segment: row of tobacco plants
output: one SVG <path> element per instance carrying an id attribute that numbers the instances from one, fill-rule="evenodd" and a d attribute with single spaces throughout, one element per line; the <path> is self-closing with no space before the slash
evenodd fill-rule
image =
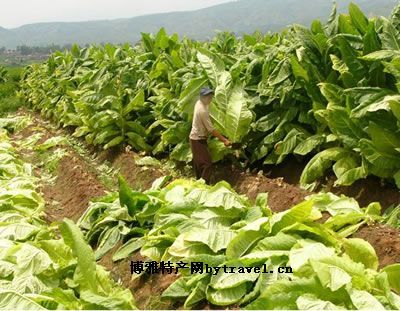
<path id="1" fill-rule="evenodd" d="M 111 251 L 113 261 L 125 260 L 138 251 L 146 262 L 137 262 L 133 274 L 161 273 L 174 275 L 177 267 L 180 277 L 162 293 L 162 298 L 171 299 L 184 305 L 185 309 L 198 308 L 204 301 L 217 306 L 259 310 L 282 309 L 288 310 L 301 309 L 362 309 L 379 310 L 400 308 L 400 263 L 378 269 L 378 258 L 372 246 L 364 240 L 350 237 L 363 225 L 381 220 L 379 203 L 373 203 L 362 209 L 354 199 L 327 194 L 317 194 L 284 212 L 274 213 L 268 208 L 267 195 L 260 193 L 254 205 L 244 196 L 238 195 L 225 181 L 210 187 L 199 181 L 178 179 L 170 183 L 168 177 L 162 177 L 154 182 L 149 190 L 142 192 L 133 191 L 120 177 L 120 190 L 93 201 L 78 222 L 88 242 L 96 249 L 95 256 L 98 260 Z M 282 267 L 291 267 L 292 273 L 279 273 Z M 332 216 L 324 222 L 320 221 L 324 212 Z"/>
<path id="2" fill-rule="evenodd" d="M 48 225 L 44 219 L 44 212 L 45 202 L 37 191 L 38 181 L 32 173 L 32 166 L 20 160 L 16 150 L 12 145 L 5 130 L 0 128 L 0 285 L 0 309 L 9 310 L 104 309 L 136 309 L 131 292 L 116 284 L 102 267 L 96 264 L 94 254 L 78 227 L 71 220 L 65 220 L 60 224 Z M 12 124 L 3 118 L 0 123 L 12 128 Z"/>
<path id="3" fill-rule="evenodd" d="M 316 20 L 309 28 L 295 25 L 280 33 L 268 34 L 255 33 L 238 38 L 228 33 L 221 33 L 209 42 L 198 42 L 185 38 L 180 40 L 177 35 L 168 36 L 163 28 L 156 35 L 144 34 L 138 45 L 74 47 L 69 51 L 54 53 L 45 64 L 28 66 L 24 74 L 20 95 L 35 108 L 61 125 L 75 127 L 75 136 L 85 138 L 88 143 L 106 148 L 126 143 L 149 154 L 167 154 L 175 160 L 190 161 L 191 157 L 188 141 L 193 104 L 202 86 L 210 84 L 216 91 L 212 112 L 212 118 L 216 127 L 233 142 L 241 146 L 241 158 L 257 165 L 282 163 L 288 156 L 309 160 L 301 177 L 302 186 L 311 186 L 331 168 L 337 177 L 336 185 L 347 185 L 371 175 L 386 179 L 400 187 L 400 98 L 399 93 L 400 71 L 400 7 L 396 7 L 389 18 L 379 17 L 369 19 L 352 3 L 347 14 L 338 14 L 334 8 L 326 25 Z M 210 146 L 215 162 L 234 151 L 211 139 Z"/>

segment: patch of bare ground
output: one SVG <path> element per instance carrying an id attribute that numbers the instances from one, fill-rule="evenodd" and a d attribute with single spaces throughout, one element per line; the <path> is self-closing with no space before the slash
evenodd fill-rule
<path id="1" fill-rule="evenodd" d="M 395 185 L 388 182 L 385 182 L 374 176 L 370 176 L 365 179 L 359 180 L 350 186 L 341 186 L 335 187 L 334 183 L 336 179 L 332 172 L 328 172 L 324 179 L 321 179 L 318 184 L 317 191 L 322 190 L 326 192 L 331 192 L 338 195 L 342 194 L 354 198 L 359 202 L 361 206 L 366 206 L 373 202 L 379 202 L 382 206 L 384 210 L 392 205 L 396 205 L 400 204 L 400 191 Z M 305 166 L 305 162 L 300 162 L 292 157 L 288 157 L 288 159 L 282 164 L 274 166 L 265 166 L 264 171 L 271 179 L 281 178 L 288 184 L 298 187 L 301 174 Z"/>
<path id="2" fill-rule="evenodd" d="M 54 182 L 44 182 L 41 186 L 40 190 L 46 202 L 46 217 L 49 222 L 60 221 L 65 218 L 69 218 L 75 221 L 80 217 L 87 208 L 90 200 L 104 194 L 106 189 L 98 179 L 89 166 L 70 146 L 61 146 L 68 151 L 60 160 L 55 173 L 56 177 Z M 11 137 L 16 142 L 25 139 L 40 132 L 41 136 L 36 144 L 42 144 L 48 139 L 62 134 L 62 130 L 58 130 L 53 128 L 46 122 L 41 119 L 38 114 L 32 115 L 33 123 Z M 44 173 L 39 164 L 41 160 L 36 152 L 29 148 L 19 150 L 22 158 L 28 162 L 36 165 L 35 173 L 39 178 Z M 49 150 L 50 154 L 54 148 Z"/>
<path id="3" fill-rule="evenodd" d="M 105 188 L 93 173 L 87 168 L 87 164 L 76 155 L 67 155 L 60 160 L 57 171 L 57 175 L 54 185 L 45 185 L 42 190 L 46 202 L 58 202 L 54 204 L 47 205 L 46 211 L 49 221 L 59 221 L 65 218 L 69 218 L 75 221 L 77 221 L 87 208 L 90 200 L 105 194 Z"/>
<path id="4" fill-rule="evenodd" d="M 400 234 L 399 230 L 378 224 L 362 227 L 359 231 L 354 234 L 354 237 L 360 238 L 365 240 L 369 242 L 374 248 L 378 256 L 380 268 L 382 268 L 388 265 L 396 263 L 400 263 Z"/>

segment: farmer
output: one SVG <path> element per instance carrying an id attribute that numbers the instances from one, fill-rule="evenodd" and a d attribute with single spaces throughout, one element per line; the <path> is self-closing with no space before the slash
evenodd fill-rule
<path id="1" fill-rule="evenodd" d="M 212 89 L 206 87 L 201 89 L 200 94 L 200 98 L 195 104 L 193 120 L 191 132 L 189 137 L 190 139 L 190 143 L 193 156 L 193 165 L 195 173 L 197 179 L 203 178 L 207 184 L 210 184 L 210 180 L 212 165 L 211 156 L 208 149 L 207 142 L 208 135 L 211 134 L 216 137 L 228 147 L 232 143 L 216 130 L 214 128 L 211 122 L 209 114 L 209 109 L 214 93 Z"/>

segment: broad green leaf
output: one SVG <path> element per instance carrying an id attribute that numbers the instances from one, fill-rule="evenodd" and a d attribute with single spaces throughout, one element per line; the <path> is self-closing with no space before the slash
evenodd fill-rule
<path id="1" fill-rule="evenodd" d="M 111 293 L 107 296 L 103 296 L 87 290 L 81 291 L 81 299 L 100 309 L 116 310 L 125 309 L 130 309 L 135 310 L 136 308 L 133 303 L 133 299 L 129 290 L 122 290 L 118 288 Z"/>
<path id="2" fill-rule="evenodd" d="M 284 258 L 288 256 L 289 255 L 289 251 L 281 250 L 269 250 L 265 251 L 253 251 L 246 255 L 240 258 L 240 259 L 244 264 L 249 265 L 259 264 L 266 261 L 271 258 L 277 257 L 279 258 L 283 257 Z"/>
<path id="3" fill-rule="evenodd" d="M 175 239 L 175 240 L 172 244 L 168 249 L 168 253 L 172 256 L 180 258 L 186 258 L 191 256 L 200 255 L 213 254 L 213 251 L 204 243 L 194 241 L 186 241 L 185 239 L 188 234 L 183 233 Z M 160 256 L 159 252 L 164 252 L 163 249 L 156 248 L 153 256 L 149 256 L 150 252 L 146 251 L 146 244 L 141 250 L 141 255 L 146 255 L 152 259 L 158 258 L 155 256 Z M 206 239 L 207 237 L 203 235 L 203 238 Z M 198 239 L 202 239 L 199 236 Z"/>
<path id="4" fill-rule="evenodd" d="M 384 152 L 396 154 L 398 153 L 394 150 L 397 148 L 400 148 L 400 138 L 394 133 L 376 124 L 377 123 L 370 122 L 369 127 L 368 125 L 367 131 L 370 136 L 375 147 L 380 150 Z"/>
<path id="5" fill-rule="evenodd" d="M 207 300 L 208 300 L 213 304 L 219 306 L 228 306 L 233 304 L 239 302 L 242 297 L 246 294 L 246 284 L 242 284 L 238 286 L 233 288 L 218 290 L 213 289 L 212 287 L 208 287 L 207 290 Z"/>
<path id="6" fill-rule="evenodd" d="M 6 290 L 4 289 L 0 291 L 0 309 L 5 310 L 45 310 L 47 309 L 43 307 L 37 303 L 33 300 L 17 292 L 10 290 Z"/>
<path id="7" fill-rule="evenodd" d="M 333 291 L 337 291 L 338 290 L 347 284 L 350 283 L 352 279 L 350 275 L 338 267 L 331 265 L 318 262 L 318 260 L 312 260 L 311 258 L 310 262 L 311 268 L 315 271 L 318 278 L 322 285 L 329 288 Z"/>
<path id="8" fill-rule="evenodd" d="M 324 143 L 325 139 L 322 135 L 315 135 L 305 139 L 305 140 L 299 143 L 296 147 L 293 152 L 296 154 L 304 156 L 310 153 L 318 147 L 323 143 Z"/>
<path id="9" fill-rule="evenodd" d="M 122 175 L 119 175 L 118 182 L 119 180 L 119 199 L 121 206 L 126 206 L 128 209 L 129 215 L 134 216 L 137 211 L 142 209 L 147 202 L 149 202 L 149 197 L 146 195 L 142 193 L 133 191 L 128 184 Z"/>
<path id="10" fill-rule="evenodd" d="M 231 273 L 227 269 L 228 273 L 224 272 L 223 268 L 219 271 L 217 275 L 212 275 L 210 283 L 210 286 L 217 290 L 221 290 L 233 288 L 237 287 L 247 282 L 254 282 L 258 278 L 260 273 L 257 273 L 252 270 L 249 274 L 246 269 L 246 267 L 243 267 L 243 270 L 247 272 L 244 273 L 239 273 L 238 270 L 241 267 L 234 264 L 228 261 L 227 266 L 232 267 L 236 266 L 236 273 Z"/>
<path id="11" fill-rule="evenodd" d="M 144 92 L 143 90 L 139 90 L 139 91 L 129 104 L 124 107 L 123 110 L 123 115 L 125 116 L 127 115 L 134 110 L 142 108 L 145 98 Z"/>
<path id="12" fill-rule="evenodd" d="M 399 172 L 398 170 L 396 174 L 394 174 L 394 176 L 395 182 L 397 187 L 400 189 L 400 169 Z"/>
<path id="13" fill-rule="evenodd" d="M 141 166 L 147 166 L 151 167 L 152 166 L 156 167 L 160 167 L 162 162 L 157 159 L 149 156 L 143 157 L 138 156 L 136 157 L 135 158 L 135 164 Z"/>
<path id="14" fill-rule="evenodd" d="M 374 249 L 367 241 L 361 239 L 355 238 L 345 239 L 343 246 L 346 252 L 350 257 L 353 261 L 362 263 L 367 268 L 377 270 L 379 263 L 378 258 Z"/>
<path id="15" fill-rule="evenodd" d="M 398 293 L 400 290 L 400 264 L 393 264 L 387 266 L 382 269 L 383 272 L 386 272 L 391 287 L 397 291 Z"/>
<path id="16" fill-rule="evenodd" d="M 96 265 L 93 251 L 90 247 L 85 241 L 82 233 L 79 229 L 71 220 L 65 219 L 60 226 L 60 230 L 63 238 L 65 242 L 71 249 L 74 255 L 77 259 L 78 268 L 81 275 L 79 279 L 82 289 L 88 289 L 94 293 L 98 292 L 97 284 L 96 271 Z"/>
<path id="17" fill-rule="evenodd" d="M 335 148 L 327 149 L 319 153 L 310 160 L 304 169 L 301 176 L 300 181 L 300 185 L 305 186 L 313 182 L 324 175 L 325 171 L 331 166 L 333 161 L 337 161 L 343 158 L 347 157 L 352 153 L 345 149 L 337 147 Z"/>
<path id="18" fill-rule="evenodd" d="M 65 137 L 61 136 L 55 136 L 48 139 L 43 143 L 39 145 L 38 145 L 33 149 L 40 151 L 44 151 L 54 147 L 59 146 L 67 145 L 68 143 L 67 139 Z"/>
<path id="19" fill-rule="evenodd" d="M 118 249 L 114 254 L 112 258 L 114 262 L 115 261 L 118 261 L 124 259 L 128 257 L 143 246 L 145 242 L 145 240 L 141 238 L 132 238 Z"/>
<path id="20" fill-rule="evenodd" d="M 138 134 L 133 132 L 128 132 L 130 133 L 126 133 L 126 135 L 130 144 L 139 151 L 145 151 L 149 152 L 151 149 L 151 148 L 146 142 L 144 138 Z"/>
<path id="21" fill-rule="evenodd" d="M 6 261 L 0 260 L 0 278 L 4 280 L 8 279 L 14 272 L 16 268 L 14 264 L 10 262 Z"/>
<path id="22" fill-rule="evenodd" d="M 186 142 L 182 142 L 184 143 L 180 143 L 174 147 L 173 151 L 171 152 L 170 157 L 174 160 L 182 162 L 189 163 L 191 160 L 192 162 L 192 152 L 188 143 Z"/>
<path id="23" fill-rule="evenodd" d="M 253 117 L 252 113 L 248 108 L 248 100 L 242 85 L 236 84 L 231 86 L 230 77 L 229 73 L 223 73 L 221 76 L 221 80 L 215 94 L 215 102 L 211 107 L 211 117 L 217 126 L 228 138 L 232 142 L 240 142 L 243 137 L 248 133 Z"/>
<path id="24" fill-rule="evenodd" d="M 384 99 L 388 101 L 390 108 L 392 112 L 399 121 L 400 121 L 400 97 L 398 96 L 388 96 Z"/>
<path id="25" fill-rule="evenodd" d="M 343 175 L 348 171 L 357 167 L 359 165 L 358 164 L 355 158 L 349 157 L 347 158 L 343 158 L 336 162 L 333 166 L 333 170 L 337 178 L 339 178 Z"/>
<path id="26" fill-rule="evenodd" d="M 369 54 L 361 57 L 361 59 L 368 61 L 379 61 L 391 59 L 395 57 L 399 57 L 400 55 L 400 51 L 392 50 L 378 50 L 380 51 L 376 51 Z"/>
<path id="27" fill-rule="evenodd" d="M 209 282 L 209 278 L 207 278 L 200 280 L 195 286 L 195 287 L 186 300 L 184 304 L 184 308 L 188 309 L 195 305 L 201 301 L 206 298 L 206 292 L 207 286 Z"/>
<path id="28" fill-rule="evenodd" d="M 124 138 L 125 137 L 119 136 L 118 136 L 114 138 L 106 144 L 105 144 L 103 148 L 105 149 L 109 149 L 110 148 L 118 145 L 123 142 Z"/>
<path id="29" fill-rule="evenodd" d="M 384 306 L 379 302 L 380 301 L 368 292 L 364 290 L 359 290 L 352 288 L 351 288 L 347 290 L 349 294 L 352 302 L 357 309 L 360 310 L 366 309 L 371 310 L 385 310 Z"/>
<path id="30" fill-rule="evenodd" d="M 343 89 L 337 85 L 332 84 L 328 83 L 320 83 L 319 85 L 321 92 L 328 101 L 329 103 L 334 105 L 341 106 L 341 105 L 343 101 Z"/>
<path id="31" fill-rule="evenodd" d="M 214 163 L 218 162 L 224 159 L 227 155 L 232 153 L 231 149 L 226 147 L 221 141 L 214 139 L 208 141 L 208 148 L 210 152 L 212 160 L 213 164 Z"/>
<path id="32" fill-rule="evenodd" d="M 349 12 L 352 22 L 357 29 L 360 33 L 362 35 L 363 35 L 367 32 L 368 24 L 368 20 L 358 6 L 353 3 L 350 3 L 349 8 Z"/>
<path id="33" fill-rule="evenodd" d="M 231 190 L 231 186 L 225 182 L 219 182 L 208 190 L 207 192 L 204 192 L 204 196 L 198 201 L 206 207 L 223 207 L 227 210 L 236 209 L 242 210 L 247 203 L 244 197 L 241 196 Z"/>
<path id="34" fill-rule="evenodd" d="M 195 242 L 202 243 L 210 247 L 215 253 L 222 249 L 226 248 L 235 236 L 236 235 L 233 231 L 229 230 L 221 230 L 219 229 L 215 230 L 211 230 L 198 230 L 190 232 L 184 233 L 183 236 L 184 240 L 190 242 Z"/>
<path id="35" fill-rule="evenodd" d="M 98 247 L 95 252 L 95 260 L 99 260 L 116 245 L 119 241 L 121 235 L 118 227 L 113 227 L 105 231 L 103 231 L 99 238 L 99 243 Z"/>
<path id="36" fill-rule="evenodd" d="M 306 293 L 317 295 L 323 299 L 328 297 L 334 301 L 343 301 L 343 293 L 335 295 L 328 290 L 322 287 L 317 279 L 313 278 L 308 279 L 306 278 L 300 278 L 292 280 L 280 280 L 263 289 L 259 297 L 244 308 L 248 310 L 271 310 L 275 309 L 288 310 L 294 310 L 298 308 L 296 302 L 298 298 Z"/>
<path id="37" fill-rule="evenodd" d="M 307 241 L 303 247 L 295 248 L 292 249 L 289 254 L 289 266 L 295 271 L 299 270 L 303 266 L 307 264 L 310 259 L 318 260 L 319 259 L 332 256 L 336 251 L 332 248 L 327 247 L 321 243 L 317 242 L 312 243 Z"/>
<path id="38" fill-rule="evenodd" d="M 22 241 L 26 240 L 36 234 L 39 230 L 39 228 L 30 224 L 26 223 L 22 223 L 4 224 L 0 225 L 0 238 L 5 239 L 7 239 L 15 241 Z"/>
<path id="39" fill-rule="evenodd" d="M 324 226 L 318 223 L 312 223 L 306 224 L 298 222 L 281 230 L 282 232 L 291 233 L 295 233 L 305 235 L 311 237 L 317 241 L 320 241 L 327 245 L 336 247 L 338 243 L 336 234 Z"/>
<path id="40" fill-rule="evenodd" d="M 162 294 L 162 297 L 167 298 L 181 298 L 189 296 L 191 292 L 190 288 L 187 284 L 187 280 L 191 277 L 181 277 L 170 285 Z"/>
<path id="41" fill-rule="evenodd" d="M 309 294 L 305 294 L 301 296 L 296 300 L 297 307 L 301 310 L 346 310 L 346 308 L 336 305 L 329 301 L 325 301 L 320 299 L 318 299 L 316 295 Z"/>
<path id="42" fill-rule="evenodd" d="M 237 213 L 229 213 L 223 208 L 220 207 L 218 208 L 207 209 L 195 211 L 191 214 L 191 218 L 199 222 L 204 228 L 213 229 L 228 229 L 234 221 L 238 219 Z"/>
<path id="43" fill-rule="evenodd" d="M 362 155 L 373 165 L 380 169 L 393 169 L 395 170 L 400 168 L 399 156 L 394 154 L 379 150 L 373 143 L 372 141 L 363 138 L 360 142 L 360 147 Z"/>
<path id="44" fill-rule="evenodd" d="M 200 50 L 197 54 L 197 58 L 207 74 L 208 77 L 214 87 L 215 87 L 220 83 L 218 83 L 221 72 L 225 69 L 224 63 L 222 61 L 219 57 L 205 50 Z"/>
<path id="45" fill-rule="evenodd" d="M 71 261 L 73 257 L 72 254 L 71 249 L 61 240 L 45 240 L 39 242 L 40 247 L 48 254 L 53 262 L 57 263 L 61 266 L 63 265 L 67 265 L 69 261 Z"/>
<path id="46" fill-rule="evenodd" d="M 179 102 L 180 109 L 185 112 L 189 115 L 192 115 L 193 113 L 194 106 L 194 102 L 198 97 L 200 93 L 200 89 L 205 85 L 206 81 L 207 80 L 203 77 L 199 77 L 192 80 L 188 83 L 185 89 L 181 92 Z"/>
<path id="47" fill-rule="evenodd" d="M 390 50 L 399 51 L 400 49 L 400 36 L 399 32 L 390 21 L 384 18 L 383 17 L 383 22 L 382 33 L 380 34 L 380 38 L 382 42 L 383 51 L 384 50 Z"/>
<path id="48" fill-rule="evenodd" d="M 20 274 L 26 274 L 39 275 L 44 272 L 51 267 L 53 263 L 49 256 L 46 252 L 41 249 L 27 243 L 23 243 L 20 248 L 15 254 L 17 256 L 16 263 Z"/>
<path id="49" fill-rule="evenodd" d="M 351 169 L 350 169 L 342 174 L 335 182 L 335 186 L 341 185 L 344 186 L 349 186 L 353 184 L 356 181 L 360 179 L 364 179 L 366 178 L 368 174 L 368 170 L 363 166 L 355 168 Z"/>
<path id="50" fill-rule="evenodd" d="M 269 237 L 267 237 L 258 242 L 256 246 L 253 250 L 253 252 L 259 251 L 280 250 L 289 250 L 296 244 L 297 240 L 293 235 L 291 235 L 281 232 L 280 231 L 277 235 Z"/>
<path id="51" fill-rule="evenodd" d="M 228 259 L 240 258 L 240 257 L 244 255 L 257 243 L 259 239 L 261 239 L 263 235 L 260 232 L 256 231 L 241 231 L 229 244 L 227 247 L 226 254 Z"/>
<path id="52" fill-rule="evenodd" d="M 313 209 L 313 201 L 305 201 L 297 205 L 286 211 L 274 214 L 271 219 L 271 233 L 276 234 L 283 229 L 298 222 L 304 222 L 318 219 L 322 216 L 319 212 Z"/>
<path id="53" fill-rule="evenodd" d="M 306 69 L 299 63 L 295 57 L 291 57 L 291 64 L 293 73 L 296 78 L 301 78 L 308 82 L 310 78 L 309 77 Z"/>
<path id="54" fill-rule="evenodd" d="M 363 212 L 359 206 L 358 202 L 353 198 L 350 198 L 342 196 L 343 197 L 338 197 L 331 201 L 332 202 L 327 202 L 326 206 L 323 209 L 330 213 L 330 215 L 334 216 L 339 215 L 348 215 L 352 213 L 359 214 L 359 215 L 363 214 Z"/>

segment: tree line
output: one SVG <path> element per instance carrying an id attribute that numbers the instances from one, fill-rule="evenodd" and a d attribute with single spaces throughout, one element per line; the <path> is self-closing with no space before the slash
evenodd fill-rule
<path id="1" fill-rule="evenodd" d="M 72 46 L 72 44 L 68 44 L 62 45 L 50 44 L 52 45 L 42 46 L 31 46 L 23 45 L 17 46 L 16 50 L 11 50 L 21 55 L 43 54 L 50 54 L 58 50 L 70 50 Z M 4 54 L 10 50 L 5 47 L 0 47 L 0 54 Z"/>

